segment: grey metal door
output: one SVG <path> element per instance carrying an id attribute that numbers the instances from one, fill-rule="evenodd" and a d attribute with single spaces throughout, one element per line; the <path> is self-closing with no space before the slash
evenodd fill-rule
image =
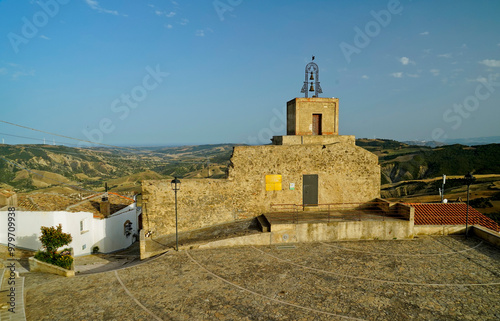
<path id="1" fill-rule="evenodd" d="M 305 206 L 318 205 L 318 176 L 319 175 L 316 174 L 312 175 L 303 175 L 303 205 Z"/>

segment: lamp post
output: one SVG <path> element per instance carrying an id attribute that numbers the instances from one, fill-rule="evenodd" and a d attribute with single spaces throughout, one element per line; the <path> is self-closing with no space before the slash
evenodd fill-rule
<path id="1" fill-rule="evenodd" d="M 181 183 L 179 179 L 177 177 L 173 177 L 175 178 L 171 181 L 171 186 L 174 191 L 175 195 L 175 207 L 176 233 L 176 251 L 178 251 L 178 226 L 177 203 L 177 192 L 180 188 Z"/>
<path id="2" fill-rule="evenodd" d="M 476 179 L 470 172 L 465 175 L 464 179 L 467 186 L 467 198 L 466 217 L 466 224 L 465 237 L 467 240 L 468 234 L 468 223 L 469 205 L 469 198 L 470 186 Z"/>

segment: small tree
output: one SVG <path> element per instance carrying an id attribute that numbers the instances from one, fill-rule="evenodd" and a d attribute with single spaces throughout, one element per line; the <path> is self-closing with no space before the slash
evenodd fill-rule
<path id="1" fill-rule="evenodd" d="M 58 248 L 63 247 L 61 246 L 68 245 L 72 240 L 72 236 L 68 233 L 63 233 L 61 223 L 56 227 L 46 227 L 42 226 L 41 229 L 42 234 L 39 239 L 42 244 L 42 247 L 49 253 L 53 256 L 56 254 Z"/>

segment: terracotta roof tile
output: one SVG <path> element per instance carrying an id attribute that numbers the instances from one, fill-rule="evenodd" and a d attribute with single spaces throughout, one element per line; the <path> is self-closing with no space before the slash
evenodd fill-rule
<path id="1" fill-rule="evenodd" d="M 16 192 L 7 190 L 0 190 L 0 194 L 6 197 L 10 197 L 16 194 Z"/>
<path id="2" fill-rule="evenodd" d="M 88 197 L 81 199 L 79 194 L 69 195 L 61 195 L 53 193 L 31 193 L 33 194 L 20 195 L 18 201 L 18 207 L 28 211 L 52 211 L 89 212 L 101 217 L 99 210 L 102 196 L 103 193 L 94 194 Z M 112 214 L 134 203 L 132 198 L 115 193 L 109 192 L 110 212 Z"/>
<path id="3" fill-rule="evenodd" d="M 20 196 L 18 200 L 18 207 L 19 209 L 23 209 L 29 211 L 38 211 L 39 209 L 37 205 L 33 202 L 33 200 L 25 196 Z"/>
<path id="4" fill-rule="evenodd" d="M 466 217 L 467 205 L 463 203 L 450 203 L 446 204 L 440 203 L 404 203 L 415 208 L 415 218 L 414 225 L 466 225 Z M 468 224 L 471 225 L 480 225 L 495 231 L 500 232 L 500 225 L 488 217 L 479 212 L 470 206 L 469 205 Z"/>
<path id="5" fill-rule="evenodd" d="M 94 216 L 100 217 L 100 205 L 102 197 L 102 194 L 97 194 L 73 206 L 72 205 L 66 209 L 72 212 L 77 212 L 81 211 L 94 213 Z M 108 192 L 108 197 L 110 204 L 110 213 L 113 214 L 134 203 L 134 200 L 130 198 L 114 193 Z"/>

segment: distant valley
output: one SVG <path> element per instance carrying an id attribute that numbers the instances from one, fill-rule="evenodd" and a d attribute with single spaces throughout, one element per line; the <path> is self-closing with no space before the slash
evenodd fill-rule
<path id="1" fill-rule="evenodd" d="M 47 145 L 0 145 L 0 188 L 14 190 L 21 193 L 37 192 L 70 194 L 75 193 L 88 194 L 103 190 L 106 182 L 111 191 L 126 193 L 139 193 L 141 189 L 141 181 L 148 179 L 170 179 L 175 176 L 186 179 L 193 178 L 225 178 L 227 167 L 235 144 L 218 144 L 190 146 L 171 147 L 111 148 L 97 148 L 85 149 Z M 358 139 L 355 144 L 377 155 L 381 166 L 382 197 L 395 200 L 418 201 L 438 201 L 442 174 L 458 178 L 470 171 L 479 179 L 473 190 L 473 198 L 492 198 L 493 213 L 497 206 L 500 212 L 500 207 L 495 198 L 500 189 L 500 144 L 492 144 L 472 146 L 458 145 L 450 145 L 434 147 L 411 145 L 393 140 L 371 139 Z M 450 199 L 461 197 L 464 186 L 450 180 L 447 184 Z"/>

